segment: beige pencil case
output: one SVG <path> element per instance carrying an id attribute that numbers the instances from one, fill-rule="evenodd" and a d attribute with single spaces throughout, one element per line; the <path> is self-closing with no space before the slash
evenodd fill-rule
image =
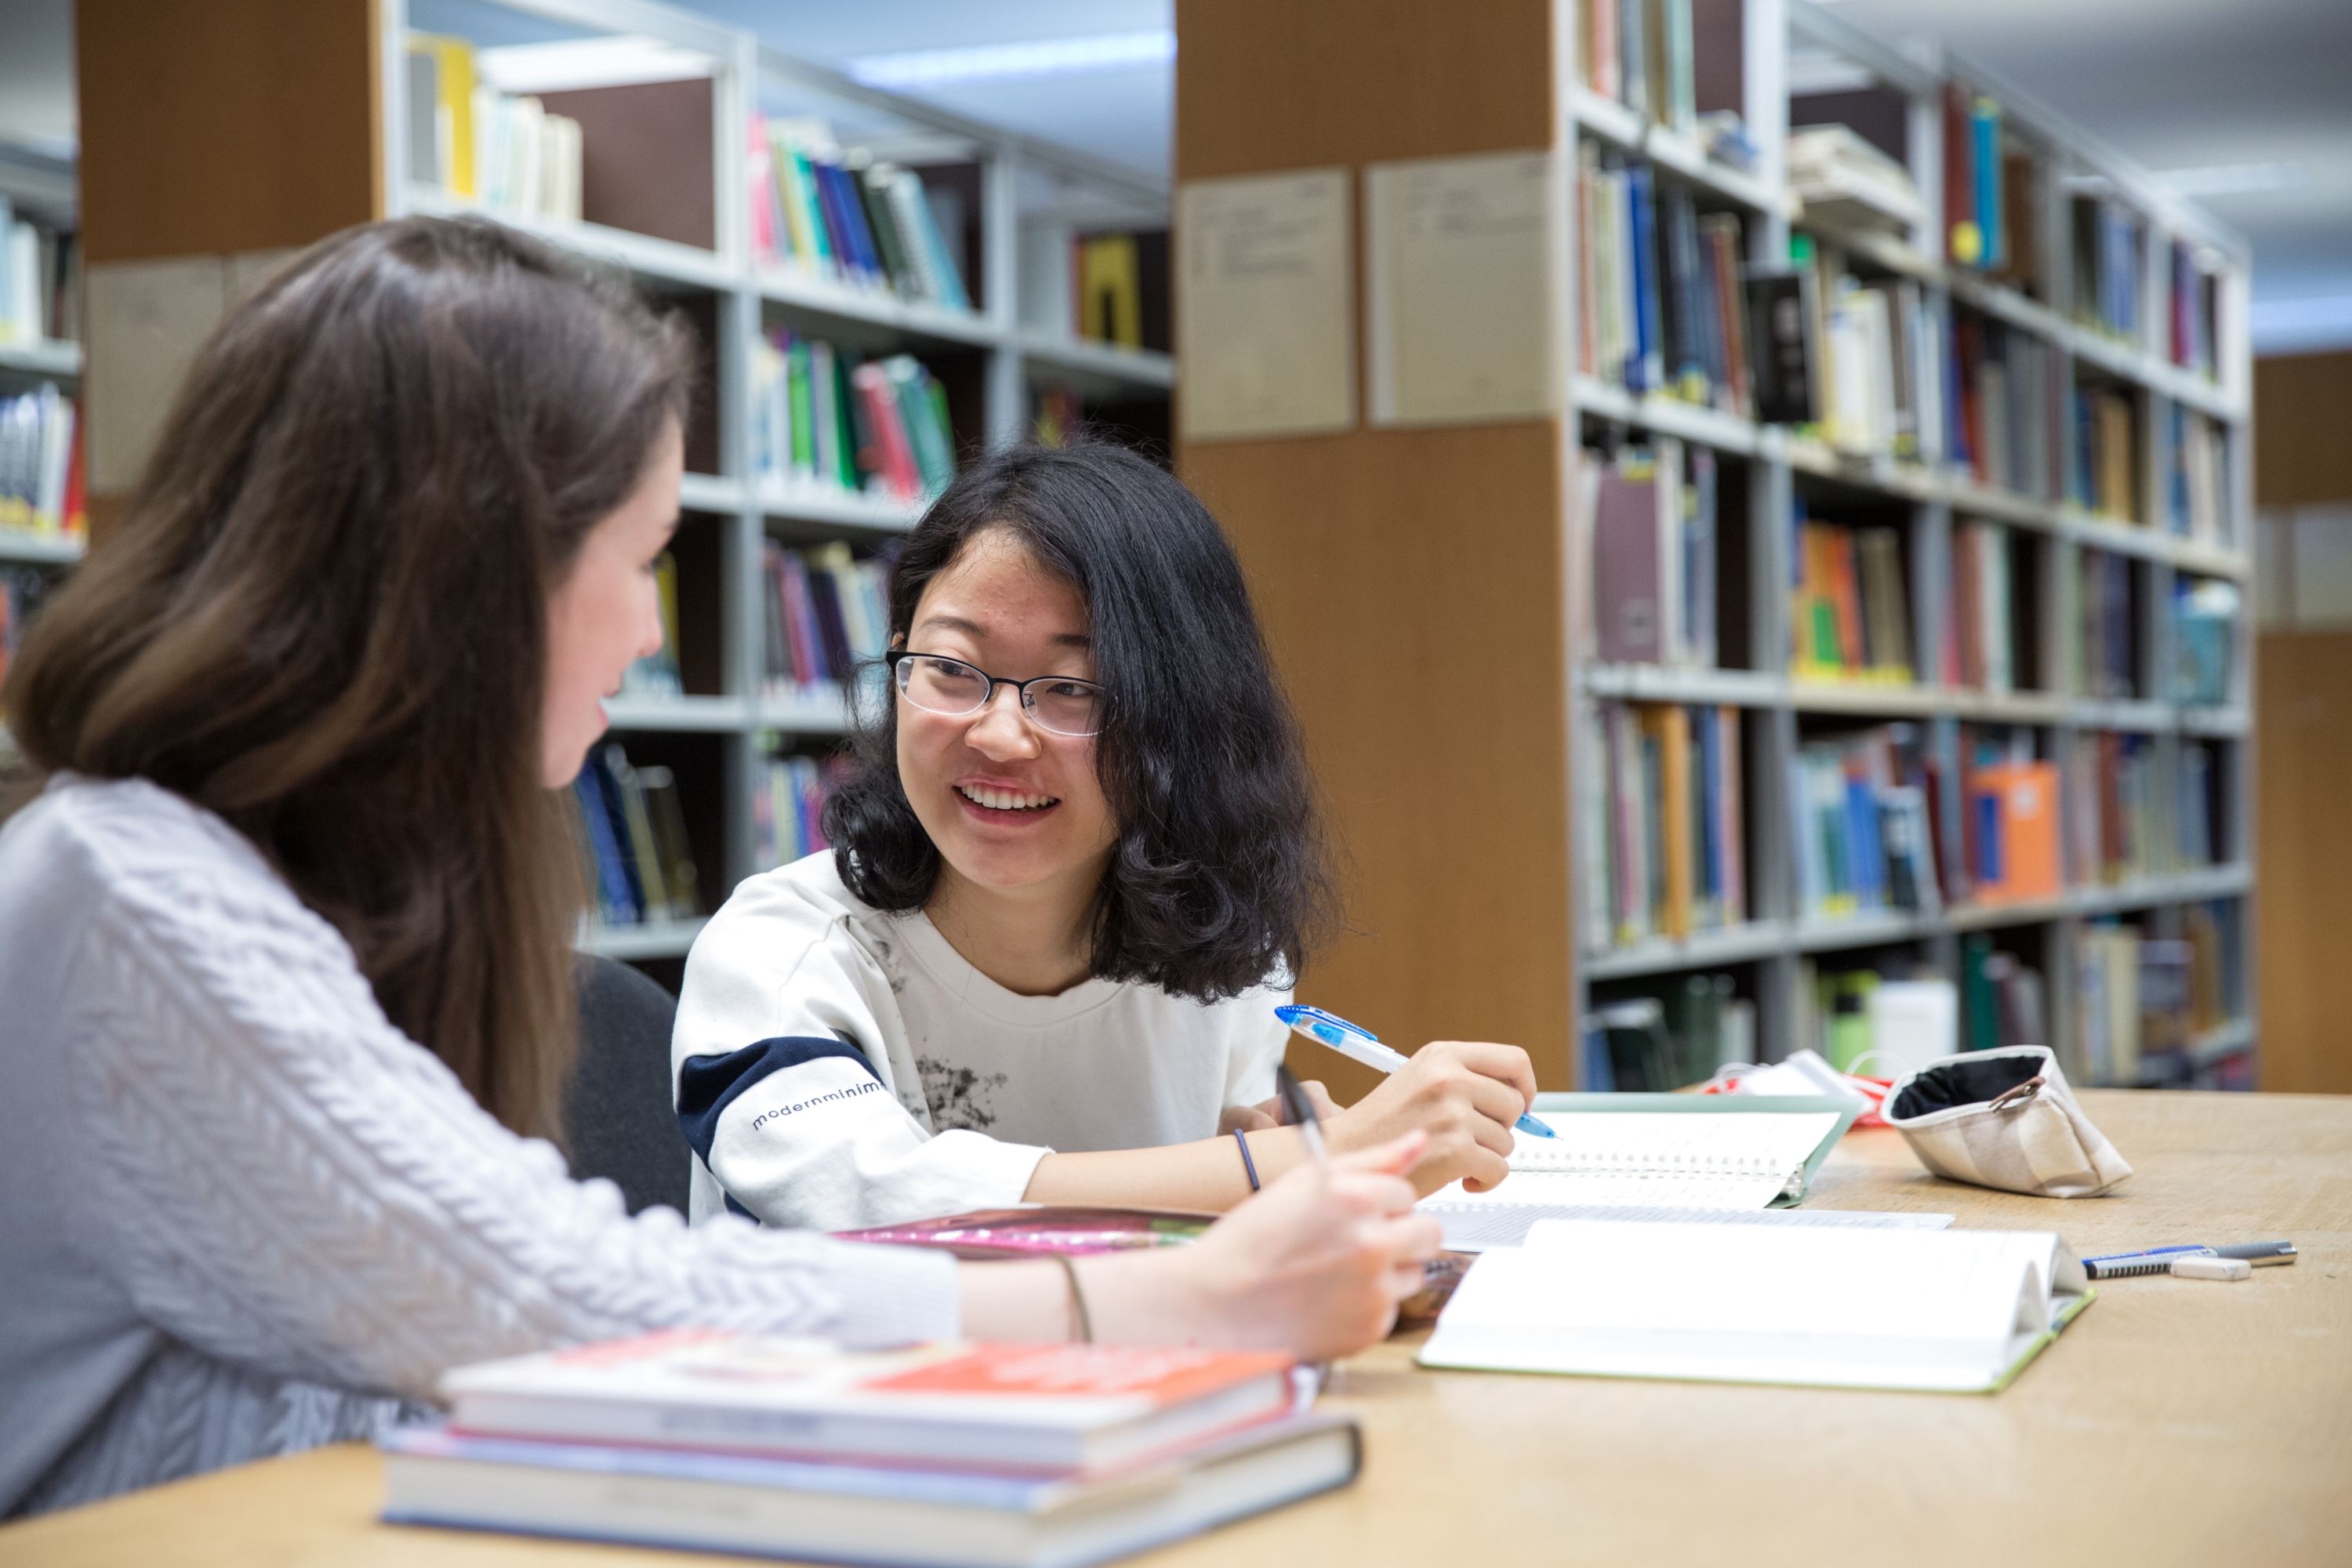
<path id="1" fill-rule="evenodd" d="M 1968 1053 L 1934 1061 L 1895 1081 L 1881 1110 L 1887 1123 L 1900 1130 L 1928 1170 L 1948 1179 L 2037 1196 L 2076 1197 L 2100 1194 L 2130 1174 L 2132 1169 L 2081 1110 L 2050 1049 L 2029 1046 Z"/>

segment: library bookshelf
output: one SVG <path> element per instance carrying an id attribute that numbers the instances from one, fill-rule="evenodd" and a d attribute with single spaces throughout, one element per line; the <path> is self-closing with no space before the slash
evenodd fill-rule
<path id="1" fill-rule="evenodd" d="M 379 5 L 383 205 L 388 213 L 482 213 L 574 253 L 625 268 L 647 296 L 684 315 L 702 339 L 709 371 L 691 434 L 677 561 L 677 694 L 626 693 L 606 704 L 615 740 L 632 763 L 659 766 L 674 778 L 699 891 L 692 908 L 664 918 L 594 926 L 583 944 L 671 977 L 709 913 L 740 879 L 768 868 L 761 816 L 772 758 L 835 751 L 852 725 L 841 684 L 772 680 L 766 626 L 772 552 L 840 543 L 869 562 L 921 516 L 923 496 L 778 475 L 764 454 L 759 364 L 778 329 L 867 357 L 911 355 L 940 385 L 955 448 L 966 452 L 1022 437 L 1048 391 L 1076 397 L 1090 420 L 1163 454 L 1174 364 L 1169 353 L 1080 338 L 1072 326 L 1071 240 L 1091 231 L 1165 229 L 1170 204 L 1165 181 L 890 94 L 761 46 L 752 36 L 686 11 L 637 0 L 383 0 Z M 791 264 L 762 238 L 752 202 L 760 125 L 820 123 L 841 149 L 919 170 L 966 285 L 969 308 Z M 420 124 L 407 58 L 413 40 L 463 39 L 486 69 L 494 63 L 584 126 L 584 195 L 576 214 L 559 216 L 457 194 L 419 163 L 444 128 Z"/>
<path id="2" fill-rule="evenodd" d="M 1186 444 L 1182 468 L 1234 528 L 1301 689 L 1301 709 L 1325 771 L 1379 772 L 1393 741 L 1350 737 L 1294 605 L 1328 621 L 1488 604 L 1476 647 L 1348 651 L 1365 679 L 1434 696 L 1514 670 L 1515 770 L 1558 768 L 1565 820 L 1525 803 L 1444 820 L 1461 857 L 1485 868 L 1492 906 L 1424 913 L 1428 853 L 1396 842 L 1377 804 L 1335 789 L 1337 825 L 1371 895 L 1358 946 L 1318 973 L 1433 1036 L 1518 1027 L 1547 1084 L 1594 1083 L 1600 1018 L 1625 1002 L 1675 1000 L 1705 981 L 1749 1009 L 1757 1060 L 1822 1045 L 1853 976 L 1953 979 L 1967 1043 L 1982 1043 L 1969 974 L 2000 971 L 2001 1031 L 2051 1045 L 2077 1082 L 2250 1084 L 2258 1047 L 2252 978 L 2251 383 L 2245 244 L 2027 94 L 1941 47 L 1885 43 L 1804 0 L 1667 0 L 1667 5 L 1506 5 L 1472 23 L 1438 6 L 1404 7 L 1389 32 L 1423 38 L 1423 61 L 1388 39 L 1336 38 L 1308 24 L 1261 29 L 1226 0 L 1183 0 L 1179 8 L 1179 179 L 1549 145 L 1557 156 L 1568 235 L 1557 462 L 1502 494 L 1496 445 L 1528 440 L 1524 426 L 1358 431 L 1314 440 Z M 1855 290 L 1878 292 L 1905 338 L 1883 384 L 1907 423 L 1874 438 L 1826 403 L 1803 423 L 1765 422 L 1717 379 L 1629 374 L 1605 353 L 1609 222 L 1591 192 L 1634 171 L 1649 195 L 1736 236 L 1740 272 L 1800 277 L 1816 322 Z M 1603 563 L 1607 476 L 1647 466 L 1707 479 L 1706 563 L 1669 534 L 1653 593 L 1707 629 L 1642 658 L 1605 657 L 1600 627 L 1630 591 Z M 1824 887 L 1813 781 L 1842 754 L 1849 782 L 1924 776 L 1916 861 L 1935 888 Z M 1349 527 L 1420 574 L 1412 592 L 1365 594 L 1276 531 L 1318 529 L 1311 499 L 1274 476 L 1278 456 L 1310 466 L 1333 441 L 1412 494 L 1389 515 L 1375 487 L 1354 494 Z M 1816 529 L 1884 537 L 1897 611 L 1865 668 L 1829 668 L 1808 639 Z M 2117 936 L 2192 953 L 2201 984 L 2189 1026 L 2111 1055 L 2107 953 Z M 1976 815 L 1996 768 L 2039 769 L 2055 821 L 2055 878 L 2004 887 Z M 1791 146 L 1817 126 L 1843 126 L 1898 165 L 1916 205 L 1876 221 L 1791 174 Z M 1417 138 L 1381 116 L 1253 111 L 1225 84 L 1278 74 L 1286 59 L 1475 132 Z M 1683 98 L 1631 92 L 1592 57 L 1645 14 L 1685 18 Z M 1500 561 L 1420 553 L 1407 540 L 1449 479 L 1511 529 Z M 1729 779 L 1692 792 L 1689 840 L 1662 855 L 1655 721 L 1667 713 L 1697 777 L 1700 729 Z M 1432 700 L 1415 739 L 1483 761 L 1435 795 L 1488 795 L 1487 736 Z M 2007 243 L 1963 257 L 1949 219 L 1974 199 L 1987 145 Z M 2238 603 L 2196 636 L 2222 651 L 2218 677 L 2189 689 L 2181 604 Z M 1559 568 L 1558 623 L 1524 626 L 1522 584 L 1500 579 Z M 1985 451 L 1982 363 L 2005 361 L 2003 450 Z M 2189 438 L 2204 463 L 2193 521 L 2179 500 Z M 1747 145 L 1727 157 L 1707 110 L 1732 110 Z M 1825 397 L 1828 335 L 1810 336 L 1815 398 Z M 1559 703 L 1566 763 L 1550 761 L 1545 708 Z M 1406 987 L 1413 947 L 1446 954 Z M 1711 855 L 1742 858 L 1728 883 Z"/>

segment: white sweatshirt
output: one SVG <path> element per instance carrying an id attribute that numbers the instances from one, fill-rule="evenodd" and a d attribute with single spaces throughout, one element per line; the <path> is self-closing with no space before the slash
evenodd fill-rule
<path id="1" fill-rule="evenodd" d="M 0 829 L 0 1517 L 53 1507 L 372 1430 L 455 1364 L 683 1323 L 832 1335 L 852 1343 L 886 1344 L 952 1335 L 960 1311 L 952 1262 L 941 1255 L 762 1232 L 739 1221 L 689 1230 L 666 1208 L 630 1220 L 610 1183 L 574 1184 L 554 1148 L 515 1137 L 485 1113 L 442 1063 L 388 1023 L 341 936 L 299 901 L 249 843 L 214 816 L 151 784 L 62 779 Z"/>
<path id="2" fill-rule="evenodd" d="M 835 1231 L 1017 1203 L 1046 1152 L 1150 1147 L 1214 1136 L 1222 1109 L 1270 1098 L 1286 1033 L 1272 1011 L 1289 993 L 1273 986 L 1205 1006 L 1150 985 L 1092 979 L 1052 997 L 1022 996 L 995 983 L 961 956 L 922 913 L 887 915 L 854 897 L 824 852 L 744 881 L 696 942 L 688 960 L 672 1048 L 681 1125 L 696 1153 L 692 1210 L 698 1220 L 728 1207 L 777 1225 Z"/>

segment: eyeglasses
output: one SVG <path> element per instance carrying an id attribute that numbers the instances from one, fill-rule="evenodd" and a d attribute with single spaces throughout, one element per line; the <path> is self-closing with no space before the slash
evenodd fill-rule
<path id="1" fill-rule="evenodd" d="M 979 714 L 989 704 L 997 685 L 1013 686 L 1023 710 L 1045 731 L 1068 737 L 1090 737 L 1099 732 L 1105 700 L 1104 689 L 1090 680 L 1045 675 L 1023 681 L 992 676 L 967 662 L 950 658 L 900 649 L 886 655 L 898 690 L 913 707 L 950 718 Z"/>

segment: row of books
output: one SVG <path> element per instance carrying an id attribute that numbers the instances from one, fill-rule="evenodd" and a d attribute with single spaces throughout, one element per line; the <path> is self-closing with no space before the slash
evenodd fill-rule
<path id="1" fill-rule="evenodd" d="M 384 1434 L 385 1521 L 825 1562 L 1085 1568 L 1349 1483 L 1360 1467 L 1361 1437 L 1352 1420 L 1307 1411 L 1288 1357 L 1274 1352 L 1096 1344 L 1013 1345 L 951 1342 L 881 1352 L 848 1352 L 826 1342 L 688 1328 L 457 1369 L 439 1384 L 447 1418 Z M 921 1234 L 893 1238 L 939 1246 Z"/>
<path id="2" fill-rule="evenodd" d="M 1921 431 L 1939 416 L 1945 357 L 1926 296 L 1916 282 L 1906 279 L 1864 281 L 1838 275 L 1811 291 L 1819 317 L 1809 329 L 1820 346 L 1812 357 L 1817 383 L 1816 400 L 1823 438 L 1843 451 L 1915 462 L 1922 457 Z"/>
<path id="3" fill-rule="evenodd" d="M 2055 763 L 2039 755 L 2032 731 L 2008 727 L 1962 726 L 1959 738 L 1959 858 L 1946 884 L 1952 897 L 1985 905 L 2049 900 L 2063 892 L 2060 771 Z"/>
<path id="4" fill-rule="evenodd" d="M 629 695 L 675 698 L 685 692 L 678 659 L 679 628 L 677 563 L 673 554 L 665 551 L 654 563 L 660 616 L 664 631 L 663 647 L 655 653 L 636 658 L 623 674 L 622 691 Z"/>
<path id="5" fill-rule="evenodd" d="M 1707 1080 L 1721 1068 L 1757 1060 L 1756 1010 L 1754 1000 L 1739 996 L 1732 974 L 1695 973 L 1666 982 L 1655 994 L 1626 996 L 1597 1005 L 1581 1025 L 1584 1092 L 1664 1092 Z"/>
<path id="6" fill-rule="evenodd" d="M 2095 195 L 2076 194 L 2072 203 L 2073 308 L 2078 323 L 2129 342 L 2137 342 L 2145 332 L 2142 312 L 2147 232 L 2138 215 L 2119 202 Z"/>
<path id="7" fill-rule="evenodd" d="M 749 160 L 751 238 L 756 259 L 840 283 L 957 310 L 973 308 L 965 280 L 922 177 L 913 170 L 874 158 L 866 150 L 842 147 L 824 121 L 810 119 L 768 121 L 754 115 Z"/>
<path id="8" fill-rule="evenodd" d="M 887 598 L 887 563 L 854 556 L 846 543 L 836 541 L 795 551 L 770 540 L 763 544 L 763 679 L 771 692 L 786 692 L 830 685 L 847 689 L 861 670 L 881 658 L 888 647 L 889 623 Z"/>
<path id="9" fill-rule="evenodd" d="M 2218 364 L 2216 345 L 2219 281 L 2215 274 L 2200 264 L 2196 251 L 2188 245 L 2176 240 L 2170 244 L 2169 270 L 2170 295 L 2168 327 L 2169 356 L 2174 364 L 2207 377 L 2216 376 Z"/>
<path id="10" fill-rule="evenodd" d="M 1790 764 L 1790 802 L 1800 913 L 1809 919 L 1841 919 L 1877 910 L 1935 913 L 1944 902 L 1937 866 L 1929 767 L 1918 727 L 1899 723 L 1801 742 Z"/>
<path id="11" fill-rule="evenodd" d="M 1578 80 L 1591 91 L 1618 101 L 1676 131 L 1690 132 L 1698 126 L 1692 0 L 1593 0 L 1577 9 Z"/>
<path id="12" fill-rule="evenodd" d="M 0 194 L 0 343 L 79 339 L 80 252 L 78 236 L 16 212 L 9 197 Z"/>
<path id="13" fill-rule="evenodd" d="M 911 503 L 943 489 L 953 476 L 956 448 L 944 387 L 920 362 L 905 353 L 867 361 L 848 350 L 777 326 L 755 350 L 751 389 L 756 444 L 752 471 L 762 486 L 881 495 Z"/>
<path id="14" fill-rule="evenodd" d="M 1162 230 L 1093 233 L 1073 237 L 1070 246 L 1072 289 L 1071 331 L 1076 337 L 1133 349 L 1169 352 L 1171 346 L 1170 232 Z"/>
<path id="15" fill-rule="evenodd" d="M 0 528 L 47 536 L 80 537 L 87 530 L 83 446 L 76 403 L 52 384 L 45 384 L 33 392 L 0 398 Z"/>
<path id="16" fill-rule="evenodd" d="M 1757 415 L 1749 368 L 1748 303 L 1742 268 L 1744 251 L 1739 218 L 1729 213 L 1699 214 L 1687 187 L 1654 178 L 1647 163 L 1586 142 L 1579 152 L 1579 369 L 1634 392 L 1663 391 L 1696 404 L 1715 406 L 1744 417 Z"/>
<path id="17" fill-rule="evenodd" d="M 2076 937 L 2075 1042 L 2083 1081 L 2129 1085 L 2140 1081 L 2152 1058 L 2181 1053 L 2200 1036 L 2221 1025 L 2231 1014 L 2230 927 L 2236 916 L 2229 905 L 2191 905 L 2183 911 L 2179 936 L 2158 936 L 2120 921 L 2088 926 Z"/>
<path id="18" fill-rule="evenodd" d="M 2006 131 L 2000 103 L 1992 96 L 1948 83 L 1942 107 L 1943 195 L 1946 253 L 1950 262 L 2008 284 L 2034 299 L 2049 299 L 2040 222 L 2042 174 L 2036 157 Z"/>
<path id="19" fill-rule="evenodd" d="M 2079 552 L 2079 565 L 2070 593 L 2080 596 L 2070 616 L 2062 606 L 2062 623 L 2075 627 L 2077 679 L 2083 696 L 2097 700 L 2129 700 L 2140 691 L 2133 565 L 2125 556 L 2085 548 Z"/>
<path id="20" fill-rule="evenodd" d="M 2058 381 L 2062 363 L 2055 350 L 2039 338 L 1965 309 L 1955 310 L 1948 393 L 1945 400 L 1947 459 L 1982 485 L 2042 500 L 2057 500 L 2061 469 L 2057 432 L 2062 393 Z"/>
<path id="21" fill-rule="evenodd" d="M 1600 765 L 1602 787 L 1590 797 L 1581 830 L 1588 864 L 1595 870 L 1585 881 L 1589 929 L 1621 945 L 1657 934 L 1680 939 L 1695 931 L 1736 925 L 1747 920 L 1748 881 L 1738 710 L 1601 702 L 1593 705 L 1587 739 Z"/>
<path id="22" fill-rule="evenodd" d="M 1792 543 L 1791 671 L 1798 679 L 1911 683 L 1914 668 L 1902 537 L 1895 527 L 1856 527 L 1806 520 L 1799 497 Z"/>
<path id="23" fill-rule="evenodd" d="M 799 755 L 769 757 L 763 762 L 752 793 L 752 864 L 763 868 L 786 865 L 829 847 L 822 825 L 824 807 L 846 763 L 839 757 L 818 759 Z"/>
<path id="24" fill-rule="evenodd" d="M 2000 523 L 1973 520 L 1956 521 L 1952 531 L 1952 566 L 1941 658 L 1944 684 L 1992 693 L 2008 693 L 2021 685 L 2014 605 L 2018 597 L 2013 564 L 2011 530 Z"/>
<path id="25" fill-rule="evenodd" d="M 2138 501 L 2139 449 L 2137 412 L 2133 397 L 2118 389 L 2078 385 L 2074 393 L 2074 453 L 2073 501 L 2083 510 L 2118 521 L 2138 522 L 2144 518 Z"/>
<path id="26" fill-rule="evenodd" d="M 603 926 L 614 927 L 694 918 L 700 913 L 695 866 L 674 776 L 667 767 L 632 765 L 620 743 L 614 741 L 593 750 L 572 784 L 578 807 L 583 873 L 593 892 L 595 921 Z"/>
<path id="27" fill-rule="evenodd" d="M 2099 731 L 2077 736 L 2068 795 L 2069 858 L 2076 880 L 2085 885 L 2123 883 L 2217 863 L 2221 842 L 2218 830 L 2222 762 L 2209 743 L 2184 742 L 2171 769 L 2166 767 L 2166 749 L 2153 736 Z"/>
<path id="28" fill-rule="evenodd" d="M 410 177 L 496 213 L 575 222 L 582 218 L 584 181 L 584 138 L 578 121 L 547 110 L 540 98 L 505 94 L 481 79 L 474 46 L 465 38 L 413 32 L 405 54 Z"/>
<path id="29" fill-rule="evenodd" d="M 1660 437 L 1649 447 L 1622 447 L 1612 459 L 1587 452 L 1580 470 L 1583 510 L 1591 529 L 1594 649 L 1604 662 L 1714 667 L 1718 656 L 1717 586 L 1720 494 L 1716 457 L 1712 450 Z"/>
<path id="30" fill-rule="evenodd" d="M 34 615 L 54 584 L 53 575 L 32 567 L 0 563 L 0 681 L 4 681 Z"/>

